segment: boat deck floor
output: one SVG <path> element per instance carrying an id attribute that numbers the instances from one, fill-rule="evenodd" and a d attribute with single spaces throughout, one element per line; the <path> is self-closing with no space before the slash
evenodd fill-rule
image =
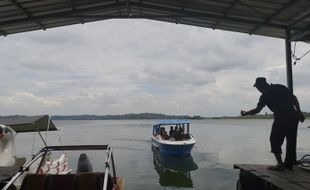
<path id="1" fill-rule="evenodd" d="M 268 165 L 263 165 L 241 164 L 235 164 L 234 167 L 235 169 L 239 169 L 240 171 L 239 181 L 243 187 L 238 189 L 244 189 L 248 190 L 253 189 L 260 189 L 264 190 L 266 189 L 271 190 L 275 189 L 286 190 L 303 190 L 310 189 L 310 170 L 303 169 L 297 166 L 294 166 L 293 170 L 275 171 L 267 170 Z"/>

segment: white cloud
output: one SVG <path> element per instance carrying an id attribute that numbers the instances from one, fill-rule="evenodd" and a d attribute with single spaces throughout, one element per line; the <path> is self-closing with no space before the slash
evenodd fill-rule
<path id="1" fill-rule="evenodd" d="M 207 29 L 183 25 L 144 20 L 109 20 L 99 22 L 56 28 L 45 31 L 38 31 L 12 35 L 0 38 L 0 71 L 1 75 L 0 94 L 1 115 L 18 114 L 114 114 L 148 112 L 155 112 L 169 114 L 183 114 L 208 116 L 223 115 L 238 115 L 240 109 L 249 109 L 255 106 L 260 94 L 252 85 L 257 76 L 266 76 L 269 82 L 286 84 L 284 40 Z M 310 104 L 308 84 L 309 78 L 308 72 L 310 56 L 305 56 L 294 68 L 295 92 L 301 101 L 301 107 L 306 111 L 310 111 Z M 309 47 L 302 43 L 296 50 L 300 57 Z"/>
<path id="2" fill-rule="evenodd" d="M 15 113 L 32 114 L 42 114 L 38 112 L 39 110 L 43 111 L 44 109 L 45 113 L 51 113 L 47 110 L 56 108 L 62 106 L 61 102 L 56 100 L 44 97 L 35 96 L 35 95 L 29 92 L 17 92 L 9 96 L 0 96 L 0 105 L 3 111 L 11 112 L 15 111 Z"/>

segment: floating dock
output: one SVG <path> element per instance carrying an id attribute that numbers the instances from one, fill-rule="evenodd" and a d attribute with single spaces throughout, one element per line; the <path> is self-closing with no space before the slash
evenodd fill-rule
<path id="1" fill-rule="evenodd" d="M 294 166 L 293 170 L 275 171 L 267 170 L 268 165 L 263 165 L 241 164 L 234 164 L 234 168 L 240 170 L 239 178 L 236 189 L 239 190 L 310 190 L 310 170 L 303 169 L 298 167 L 299 166 Z"/>

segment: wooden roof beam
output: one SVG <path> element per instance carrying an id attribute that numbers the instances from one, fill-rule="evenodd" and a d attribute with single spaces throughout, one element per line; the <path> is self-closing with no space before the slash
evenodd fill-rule
<path id="1" fill-rule="evenodd" d="M 286 4 L 279 9 L 275 12 L 269 17 L 265 20 L 265 23 L 268 23 L 274 18 L 283 12 L 288 8 L 292 6 L 299 1 L 301 0 L 292 0 Z M 257 26 L 253 27 L 249 33 L 251 36 L 256 31 L 263 25 L 255 25 Z"/>
<path id="2" fill-rule="evenodd" d="M 267 16 L 263 13 L 254 8 L 246 3 L 244 3 L 244 2 L 240 0 L 239 2 L 241 2 L 239 3 L 251 10 L 264 17 L 265 17 Z"/>
<path id="3" fill-rule="evenodd" d="M 21 24 L 27 22 L 36 22 L 44 19 L 53 18 L 85 18 L 89 17 L 90 18 L 94 18 L 94 16 L 82 15 L 88 12 L 91 12 L 95 10 L 106 9 L 111 9 L 118 8 L 118 6 L 124 6 L 126 5 L 125 2 L 124 3 L 120 3 L 120 5 L 113 4 L 111 5 L 105 5 L 96 7 L 92 7 L 81 9 L 79 9 L 73 12 L 74 11 L 65 11 L 61 13 L 50 13 L 45 15 L 26 17 L 28 18 L 21 18 L 8 21 L 0 21 L 0 28 L 7 25 L 16 24 Z M 116 18 L 116 15 L 112 15 L 108 16 L 104 16 L 104 19 L 105 18 Z M 99 18 L 103 17 L 103 16 L 96 16 Z"/>
<path id="4" fill-rule="evenodd" d="M 70 4 L 72 11 L 76 11 L 76 7 L 73 1 L 75 0 L 68 0 L 69 5 Z"/>
<path id="5" fill-rule="evenodd" d="M 143 15 L 144 18 L 149 18 L 149 19 L 162 17 L 161 18 L 167 17 L 168 18 L 174 17 L 187 18 L 185 17 L 191 18 L 189 17 L 196 18 L 203 18 L 205 17 L 218 20 L 225 20 L 231 22 L 235 22 L 245 24 L 260 25 L 268 27 L 279 28 L 283 29 L 287 28 L 287 24 L 285 23 L 278 23 L 280 22 L 275 23 L 269 22 L 267 23 L 263 21 L 256 20 L 245 18 L 241 18 L 218 15 L 219 14 L 206 13 L 196 12 L 188 10 L 180 10 L 179 7 L 174 8 L 168 7 L 164 7 L 156 5 L 151 5 L 143 4 L 144 8 L 156 11 L 157 10 L 164 12 L 167 12 L 167 15 Z M 138 3 L 134 2 L 131 2 L 131 6 L 138 7 Z M 131 18 L 136 18 L 139 16 L 135 15 L 132 15 Z M 302 28 L 295 27 L 296 30 L 300 30 Z"/>
<path id="6" fill-rule="evenodd" d="M 310 11 L 308 8 L 308 11 L 306 11 L 305 15 L 294 21 L 289 24 L 289 27 L 293 27 L 294 26 L 300 22 L 301 22 L 310 16 Z"/>
<path id="7" fill-rule="evenodd" d="M 303 31 L 297 32 L 295 32 L 295 33 L 291 35 L 291 41 L 304 41 L 308 43 L 310 42 L 310 26 L 308 28 Z M 309 40 L 305 40 L 303 39 L 308 38 Z"/>
<path id="8" fill-rule="evenodd" d="M 74 0 L 68 0 L 68 2 L 70 5 L 72 11 L 74 12 L 78 9 L 76 9 L 76 4 L 75 6 Z M 83 24 L 85 23 L 84 19 L 82 16 L 80 19 L 80 23 Z"/>
<path id="9" fill-rule="evenodd" d="M 33 17 L 32 16 L 32 14 L 26 10 L 25 9 L 25 8 L 20 5 L 16 0 L 9 0 L 10 4 L 11 3 L 17 8 L 21 11 L 29 18 Z M 42 23 L 38 21 L 33 21 L 36 23 L 44 30 L 46 30 L 46 28 Z"/>
<path id="10" fill-rule="evenodd" d="M 131 15 L 131 8 L 130 5 L 131 7 L 130 0 L 126 0 L 127 12 L 127 16 L 130 17 Z"/>
<path id="11" fill-rule="evenodd" d="M 140 7 L 139 8 L 140 15 L 143 15 L 143 10 L 142 6 L 143 2 L 142 0 L 139 0 Z"/>
<path id="12" fill-rule="evenodd" d="M 140 18 L 144 19 L 169 18 L 204 18 L 208 18 L 216 20 L 220 20 L 222 19 L 228 22 L 244 24 L 255 25 L 261 25 L 267 27 L 283 29 L 287 28 L 287 23 L 273 23 L 272 21 L 267 23 L 262 20 L 255 19 L 232 17 L 229 16 L 225 17 L 216 13 L 202 12 L 204 10 L 199 10 L 195 11 L 184 9 L 186 10 L 180 10 L 180 7 L 166 7 L 155 5 L 150 5 L 143 3 L 143 8 L 151 11 L 157 12 L 161 12 L 162 14 L 153 14 L 146 15 L 144 11 L 144 15 L 132 15 L 129 17 L 126 15 L 119 15 L 115 14 L 105 15 L 87 15 L 87 13 L 96 10 L 102 10 L 113 9 L 117 10 L 120 5 L 126 7 L 126 2 L 121 2 L 119 5 L 115 4 L 84 8 L 85 9 L 79 9 L 73 12 L 71 11 L 65 11 L 61 13 L 51 13 L 44 15 L 36 16 L 32 16 L 29 18 L 22 18 L 6 21 L 0 21 L 0 28 L 6 25 L 17 24 L 21 24 L 27 22 L 34 22 L 49 18 L 96 18 L 100 19 L 125 18 Z M 141 7 L 141 3 L 131 1 L 130 4 L 131 7 L 137 8 Z M 299 27 L 292 27 L 293 30 L 299 31 L 302 29 Z"/>
<path id="13" fill-rule="evenodd" d="M 229 13 L 233 8 L 239 1 L 240 0 L 235 0 L 235 1 L 231 3 L 231 4 L 223 14 L 224 17 L 227 17 Z M 214 29 L 216 29 L 218 25 L 222 20 L 217 20 L 216 23 L 211 27 Z"/>
<path id="14" fill-rule="evenodd" d="M 0 35 L 5 36 L 7 36 L 7 33 L 5 31 L 1 30 L 0 31 Z"/>
<path id="15" fill-rule="evenodd" d="M 120 1 L 118 0 L 116 0 L 116 2 L 118 6 L 118 12 L 121 16 L 122 12 L 120 4 Z"/>

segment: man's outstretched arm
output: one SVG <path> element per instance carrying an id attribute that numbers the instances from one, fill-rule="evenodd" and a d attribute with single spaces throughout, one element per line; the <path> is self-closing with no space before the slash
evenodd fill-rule
<path id="1" fill-rule="evenodd" d="M 302 113 L 302 111 L 301 111 L 299 102 L 296 96 L 294 94 L 292 97 L 293 104 L 298 114 L 298 117 L 299 121 L 303 122 L 305 119 L 304 115 Z"/>
<path id="2" fill-rule="evenodd" d="M 241 115 L 243 116 L 250 115 L 254 115 L 258 113 L 262 110 L 264 106 L 260 106 L 258 105 L 257 107 L 251 110 L 247 111 L 241 110 Z"/>

